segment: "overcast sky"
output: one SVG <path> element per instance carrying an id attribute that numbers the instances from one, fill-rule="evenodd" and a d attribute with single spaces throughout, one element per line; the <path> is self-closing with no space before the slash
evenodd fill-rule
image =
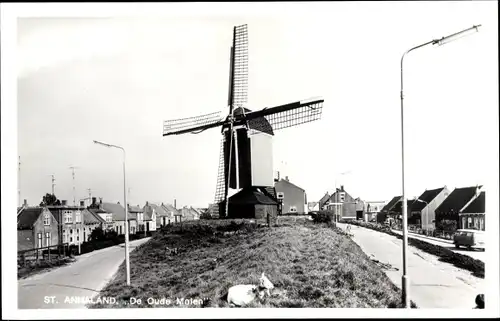
<path id="1" fill-rule="evenodd" d="M 481 32 L 443 46 L 429 46 L 413 52 L 405 58 L 405 127 L 407 196 L 416 196 L 429 189 L 447 186 L 451 188 L 485 184 L 490 175 L 498 176 L 498 166 L 492 168 L 488 160 L 498 156 L 490 151 L 491 137 L 498 134 L 498 18 L 496 1 L 442 2 L 342 2 L 312 5 L 297 11 L 292 3 L 271 11 L 232 4 L 235 11 L 201 15 L 183 9 L 183 16 L 168 7 L 155 17 L 67 18 L 35 18 L 18 19 L 17 29 L 17 116 L 18 154 L 21 158 L 21 198 L 36 205 L 44 194 L 51 191 L 51 173 L 56 177 L 55 191 L 59 199 L 73 200 L 71 165 L 76 166 L 76 199 L 88 196 L 87 188 L 105 201 L 115 202 L 123 199 L 122 151 L 92 144 L 93 139 L 122 146 L 127 150 L 126 172 L 131 204 L 144 205 L 145 201 L 172 202 L 175 197 L 179 205 L 207 206 L 214 198 L 219 158 L 220 130 L 214 129 L 201 134 L 162 137 L 162 120 L 198 115 L 226 109 L 232 26 L 247 23 L 249 30 L 249 107 L 254 110 L 318 96 L 325 98 L 322 120 L 278 131 L 274 139 L 274 168 L 307 191 L 309 201 L 317 201 L 326 192 L 341 184 L 352 196 L 371 201 L 388 200 L 401 193 L 400 56 L 411 47 L 482 23 Z M 65 15 L 78 17 L 78 11 Z"/>

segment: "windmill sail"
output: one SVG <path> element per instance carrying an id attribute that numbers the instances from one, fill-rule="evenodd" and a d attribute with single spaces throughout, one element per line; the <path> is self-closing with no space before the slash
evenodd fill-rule
<path id="1" fill-rule="evenodd" d="M 230 76 L 228 104 L 230 108 L 229 114 L 233 113 L 233 107 L 239 107 L 245 105 L 248 101 L 248 29 L 246 24 L 244 25 L 236 26 L 233 30 L 233 45 L 231 49 Z"/>
<path id="2" fill-rule="evenodd" d="M 200 131 L 220 126 L 224 124 L 224 117 L 221 111 L 208 114 L 186 118 L 176 119 L 164 121 L 163 126 L 163 136 L 184 134 L 186 133 Z"/>

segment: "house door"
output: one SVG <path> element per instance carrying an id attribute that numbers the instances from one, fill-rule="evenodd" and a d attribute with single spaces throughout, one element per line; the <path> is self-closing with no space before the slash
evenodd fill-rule
<path id="1" fill-rule="evenodd" d="M 119 233 L 120 235 L 123 234 L 122 231 L 122 227 L 120 224 L 119 229 Z"/>
<path id="2" fill-rule="evenodd" d="M 146 230 L 148 233 L 150 229 L 149 226 L 148 222 L 144 223 L 146 224 Z"/>

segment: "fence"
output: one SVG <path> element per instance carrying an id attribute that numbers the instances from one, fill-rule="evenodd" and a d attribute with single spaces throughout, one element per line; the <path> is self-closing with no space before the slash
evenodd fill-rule
<path id="1" fill-rule="evenodd" d="M 49 261 L 65 257 L 70 255 L 69 247 L 69 243 L 65 243 L 61 245 L 56 245 L 45 247 L 37 248 L 26 250 L 18 251 L 17 255 L 18 261 L 18 266 L 23 266 L 34 261 L 36 262 L 43 261 Z"/>
<path id="2" fill-rule="evenodd" d="M 431 230 L 425 230 L 421 228 L 417 225 L 410 225 L 409 223 L 408 227 L 408 231 L 413 233 L 432 237 L 439 238 L 446 240 L 453 240 L 453 237 L 456 231 L 450 230 L 439 230 L 435 229 Z M 392 227 L 393 229 L 401 231 L 402 229 L 401 224 L 394 224 Z"/>

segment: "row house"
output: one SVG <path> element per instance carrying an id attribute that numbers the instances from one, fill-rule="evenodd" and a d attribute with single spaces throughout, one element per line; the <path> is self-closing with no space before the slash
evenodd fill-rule
<path id="1" fill-rule="evenodd" d="M 485 192 L 483 191 L 468 204 L 464 208 L 459 214 L 459 228 L 464 229 L 468 229 L 485 230 Z"/>
<path id="2" fill-rule="evenodd" d="M 157 229 L 164 226 L 168 225 L 174 221 L 174 214 L 167 210 L 163 205 L 163 203 L 160 205 L 147 201 L 143 209 L 143 213 L 148 216 L 155 219 L 155 228 Z"/>
<path id="3" fill-rule="evenodd" d="M 131 215 L 135 216 L 137 220 L 138 232 L 146 232 L 155 231 L 156 229 L 156 216 L 154 212 L 146 211 L 138 205 L 136 206 L 130 206 L 129 204 L 129 208 L 128 210 Z"/>
<path id="4" fill-rule="evenodd" d="M 100 205 L 102 208 L 108 215 L 111 214 L 112 220 L 112 229 L 116 231 L 118 235 L 124 235 L 126 231 L 125 216 L 125 207 L 120 204 L 119 202 L 115 203 L 102 202 Z M 131 213 L 128 217 L 128 228 L 129 226 L 128 234 L 136 234 L 137 230 L 137 214 Z"/>
<path id="5" fill-rule="evenodd" d="M 435 213 L 435 217 L 436 225 L 445 220 L 455 221 L 458 229 L 461 226 L 460 221 L 460 215 L 474 200 L 480 196 L 482 186 L 472 186 L 470 187 L 458 188 L 454 189 L 444 201 L 436 208 Z"/>

